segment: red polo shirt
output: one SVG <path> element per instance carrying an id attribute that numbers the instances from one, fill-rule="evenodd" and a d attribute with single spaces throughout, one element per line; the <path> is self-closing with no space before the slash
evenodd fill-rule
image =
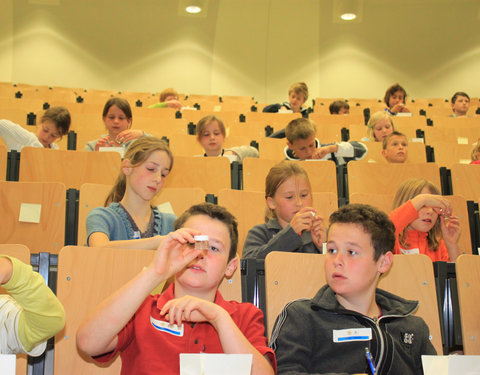
<path id="1" fill-rule="evenodd" d="M 108 362 L 119 352 L 121 353 L 122 365 L 121 374 L 179 374 L 179 353 L 224 353 L 217 332 L 211 324 L 206 322 L 191 324 L 185 323 L 180 327 L 169 327 L 161 315 L 160 312 L 165 303 L 174 298 L 174 285 L 172 284 L 163 294 L 147 297 L 130 321 L 119 333 L 117 346 L 113 352 L 94 358 L 100 362 Z M 235 301 L 225 301 L 217 289 L 215 303 L 226 310 L 251 344 L 263 355 L 267 355 L 276 373 L 276 363 L 273 350 L 267 347 L 267 341 L 264 335 L 263 314 L 258 308 L 249 303 L 239 303 Z"/>

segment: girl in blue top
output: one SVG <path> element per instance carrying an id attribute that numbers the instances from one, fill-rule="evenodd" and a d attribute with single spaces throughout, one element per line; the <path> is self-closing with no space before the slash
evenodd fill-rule
<path id="1" fill-rule="evenodd" d="M 172 167 L 173 159 L 171 152 L 165 142 L 155 137 L 145 137 L 136 141 L 127 149 L 118 178 L 105 202 L 105 207 L 94 208 L 87 217 L 87 241 L 89 246 L 146 249 L 156 249 L 160 243 L 161 237 L 173 231 L 173 224 L 176 217 L 172 214 L 161 213 L 157 208 L 151 206 L 151 201 L 164 185 L 165 179 Z"/>

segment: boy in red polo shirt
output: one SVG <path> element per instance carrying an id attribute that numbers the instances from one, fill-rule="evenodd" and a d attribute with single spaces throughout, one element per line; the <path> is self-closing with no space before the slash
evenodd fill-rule
<path id="1" fill-rule="evenodd" d="M 190 207 L 175 223 L 175 231 L 167 235 L 162 242 L 151 265 L 99 306 L 95 312 L 82 324 L 77 333 L 78 348 L 100 362 L 110 361 L 120 351 L 122 360 L 122 374 L 179 374 L 179 353 L 218 353 L 253 354 L 252 374 L 274 374 L 276 367 L 273 351 L 266 346 L 262 312 L 251 304 L 224 300 L 217 289 L 224 276 L 231 277 L 238 265 L 236 253 L 238 238 L 237 223 L 234 217 L 222 207 L 207 203 Z M 148 294 L 159 284 L 175 274 L 175 281 L 163 294 L 153 296 Z M 197 250 L 193 247 L 195 235 L 209 235 L 208 250 Z"/>

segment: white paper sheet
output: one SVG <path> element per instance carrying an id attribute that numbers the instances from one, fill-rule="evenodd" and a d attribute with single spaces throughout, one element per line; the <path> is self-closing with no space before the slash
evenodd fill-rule
<path id="1" fill-rule="evenodd" d="M 466 356 L 462 355 L 442 356 L 430 356 L 422 355 L 422 363 L 424 371 L 424 375 L 480 375 L 480 356 Z"/>
<path id="2" fill-rule="evenodd" d="M 168 200 L 167 202 L 162 203 L 158 205 L 157 204 L 157 208 L 160 212 L 165 213 L 170 213 L 175 215 L 175 213 L 171 204 Z"/>
<path id="3" fill-rule="evenodd" d="M 16 356 L 12 354 L 0 354 L 0 374 L 5 375 L 15 375 L 16 369 Z"/>
<path id="4" fill-rule="evenodd" d="M 180 375 L 251 375 L 252 358 L 252 354 L 217 354 L 197 353 L 193 354 L 189 353 L 180 354 Z"/>
<path id="5" fill-rule="evenodd" d="M 99 150 L 101 152 L 117 152 L 120 154 L 122 159 L 123 159 L 125 150 L 123 147 L 100 147 Z"/>
<path id="6" fill-rule="evenodd" d="M 36 223 L 40 223 L 41 211 L 41 204 L 40 204 L 21 203 L 19 215 L 19 222 Z"/>

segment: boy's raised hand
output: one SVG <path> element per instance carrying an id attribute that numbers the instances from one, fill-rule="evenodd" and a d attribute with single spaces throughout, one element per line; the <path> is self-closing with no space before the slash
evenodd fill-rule
<path id="1" fill-rule="evenodd" d="M 181 325 L 183 321 L 190 322 L 208 322 L 215 326 L 215 322 L 224 314 L 228 314 L 224 309 L 212 302 L 203 299 L 188 295 L 175 299 L 174 299 L 167 302 L 162 309 L 160 313 L 168 320 L 170 324 L 174 324 Z"/>
<path id="2" fill-rule="evenodd" d="M 167 279 L 180 271 L 197 257 L 203 250 L 195 250 L 193 246 L 195 241 L 194 236 L 201 233 L 199 231 L 188 228 L 181 228 L 165 236 L 157 249 L 155 257 L 150 267 L 153 268 L 154 271 L 162 280 Z"/>
<path id="3" fill-rule="evenodd" d="M 316 213 L 315 209 L 311 207 L 303 207 L 295 214 L 290 223 L 290 225 L 297 234 L 301 235 L 304 230 L 310 231 L 312 226 L 314 214 Z"/>
<path id="4" fill-rule="evenodd" d="M 326 242 L 326 229 L 324 225 L 324 221 L 323 217 L 319 216 L 314 216 L 313 219 L 311 230 L 311 234 L 312 240 L 315 245 L 317 249 L 322 250 L 323 247 L 323 243 Z"/>
<path id="5" fill-rule="evenodd" d="M 321 159 L 327 155 L 327 154 L 334 153 L 338 151 L 338 146 L 336 145 L 328 145 L 326 146 L 320 147 L 315 150 L 314 151 L 312 155 L 312 159 Z"/>

